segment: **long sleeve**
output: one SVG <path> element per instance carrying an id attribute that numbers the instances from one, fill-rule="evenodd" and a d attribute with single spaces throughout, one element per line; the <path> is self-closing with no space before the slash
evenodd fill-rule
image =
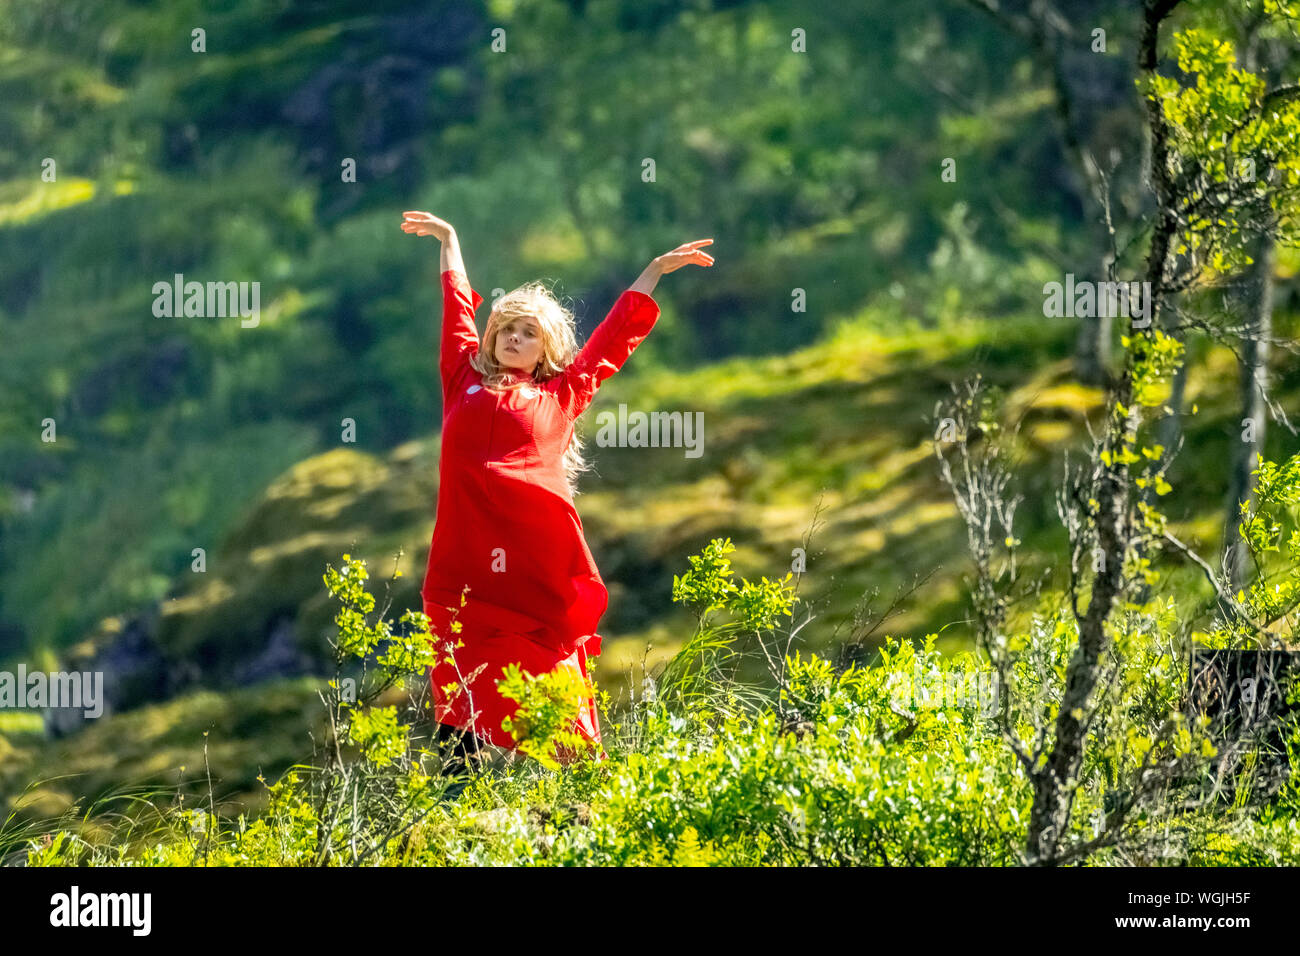
<path id="1" fill-rule="evenodd" d="M 562 373 L 556 395 L 569 418 L 575 418 L 587 408 L 601 382 L 620 369 L 633 351 L 651 331 L 660 314 L 660 308 L 653 298 L 647 294 L 629 289 L 623 292 L 606 317 L 595 330 L 568 368 Z"/>
<path id="2" fill-rule="evenodd" d="M 474 322 L 474 314 L 483 300 L 481 295 L 472 289 L 465 274 L 457 270 L 448 270 L 441 273 L 443 296 L 443 310 L 440 340 L 440 368 L 444 405 L 459 379 L 469 368 L 468 360 L 477 352 L 479 345 L 478 335 Z"/>

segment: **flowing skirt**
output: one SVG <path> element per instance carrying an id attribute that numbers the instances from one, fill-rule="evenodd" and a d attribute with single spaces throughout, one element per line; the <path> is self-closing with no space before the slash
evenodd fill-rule
<path id="1" fill-rule="evenodd" d="M 519 742 L 501 726 L 503 719 L 516 715 L 518 704 L 500 694 L 496 684 L 510 663 L 517 663 L 525 673 L 538 676 L 563 668 L 570 669 L 586 682 L 589 677 L 586 647 L 580 644 L 567 658 L 524 634 L 479 625 L 462 620 L 462 629 L 457 635 L 450 632 L 451 613 L 445 607 L 425 602 L 425 612 L 431 619 L 431 631 L 439 648 L 437 663 L 429 670 L 435 721 L 462 730 L 471 730 L 496 746 L 513 751 Z M 583 700 L 572 729 L 586 740 L 599 746 L 601 737 L 595 701 L 588 694 Z M 556 758 L 562 763 L 568 763 L 577 755 L 564 748 L 557 748 Z M 446 647 L 457 642 L 463 642 L 463 647 Z"/>

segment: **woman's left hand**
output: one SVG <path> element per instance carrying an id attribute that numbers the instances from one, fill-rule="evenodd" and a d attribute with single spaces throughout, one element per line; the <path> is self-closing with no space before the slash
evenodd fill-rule
<path id="1" fill-rule="evenodd" d="M 666 274 L 689 264 L 695 264 L 703 266 L 711 266 L 714 261 L 713 257 L 704 252 L 699 248 L 713 242 L 713 238 L 708 238 L 686 243 L 669 252 L 658 257 L 652 262 L 659 264 L 661 273 Z"/>
<path id="2" fill-rule="evenodd" d="M 707 267 L 713 265 L 714 261 L 713 257 L 702 251 L 700 247 L 713 243 L 713 239 L 709 238 L 686 243 L 669 252 L 655 258 L 646 268 L 629 289 L 651 295 L 660 277 L 686 265 L 693 264 Z"/>

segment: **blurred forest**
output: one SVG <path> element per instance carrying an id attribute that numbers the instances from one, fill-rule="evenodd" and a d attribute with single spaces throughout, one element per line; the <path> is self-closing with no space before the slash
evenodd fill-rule
<path id="1" fill-rule="evenodd" d="M 596 406 L 706 411 L 705 455 L 597 447 L 577 505 L 611 594 L 603 669 L 623 669 L 647 641 L 668 653 L 679 618 L 666 599 L 673 572 L 712 535 L 731 535 L 744 569 L 783 573 L 799 545 L 810 554 L 802 595 L 820 604 L 827 646 L 857 638 L 864 594 L 895 615 L 871 636 L 938 631 L 955 646 L 969 644 L 964 530 L 930 458 L 931 414 L 955 381 L 979 371 L 1022 417 L 1029 482 L 1021 515 L 1027 557 L 1050 581 L 1063 560 L 1053 501 L 1061 450 L 1079 445 L 1119 346 L 1117 328 L 1044 314 L 1044 283 L 1103 276 L 1110 245 L 1098 199 L 1097 158 L 1116 220 L 1144 213 L 1142 107 L 1134 85 L 1141 3 L 1073 0 L 1058 21 L 1033 20 L 1030 4 L 672 0 L 490 0 L 474 3 L 247 0 L 4 0 L 0 35 L 0 665 L 104 660 L 109 648 L 136 655 L 137 692 L 119 691 L 121 705 L 165 698 L 191 685 L 222 685 L 309 672 L 329 623 L 320 570 L 355 544 L 382 574 L 402 550 L 397 604 L 415 607 L 436 497 L 438 243 L 399 231 L 401 211 L 426 208 L 457 226 L 472 284 L 486 296 L 543 277 L 576 309 L 584 338 L 654 254 L 711 235 L 716 266 L 665 276 L 656 291 L 661 323 Z M 1275 459 L 1293 451 L 1298 377 L 1285 347 L 1252 357 L 1208 336 L 1187 335 L 1189 362 L 1169 401 L 1186 412 L 1169 520 L 1211 551 L 1224 542 L 1252 362 L 1268 368 L 1276 403 L 1259 449 Z M 1220 30 L 1262 75 L 1296 77 L 1295 37 L 1259 32 L 1244 0 L 1198 0 L 1181 6 L 1176 21 Z M 233 318 L 155 317 L 153 285 L 179 274 L 201 281 L 259 281 L 263 315 L 254 329 Z M 1266 302 L 1275 335 L 1292 337 L 1300 309 L 1295 248 L 1270 249 L 1245 286 L 1188 291 L 1229 310 Z M 1187 570 L 1187 601 L 1207 595 L 1195 568 Z M 206 573 L 193 573 L 194 548 L 206 549 Z M 355 421 L 355 444 L 341 439 L 344 419 Z"/>

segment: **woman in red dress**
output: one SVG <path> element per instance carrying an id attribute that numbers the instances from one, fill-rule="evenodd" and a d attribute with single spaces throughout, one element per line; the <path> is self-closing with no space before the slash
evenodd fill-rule
<path id="1" fill-rule="evenodd" d="M 436 519 L 421 597 L 441 653 L 429 676 L 441 736 L 453 728 L 511 750 L 519 743 L 500 725 L 518 707 L 495 688 L 505 666 L 513 662 L 533 676 L 568 667 L 586 681 L 588 657 L 600 653 L 599 621 L 609 597 L 586 543 L 573 501 L 573 480 L 583 467 L 573 422 L 588 407 L 600 382 L 618 370 L 653 327 L 660 311 L 651 294 L 660 276 L 688 264 L 711 265 L 714 259 L 699 249 L 713 240 L 697 240 L 656 258 L 621 296 L 581 350 L 576 349 L 573 317 L 538 283 L 527 284 L 494 302 L 480 346 L 473 316 L 483 298 L 470 287 L 453 226 L 426 212 L 405 212 L 402 228 L 407 233 L 441 240 L 442 323 L 440 353 L 443 417 Z M 573 729 L 595 745 L 601 740 L 594 700 L 587 696 Z M 459 635 L 450 632 L 453 619 L 461 623 Z"/>

